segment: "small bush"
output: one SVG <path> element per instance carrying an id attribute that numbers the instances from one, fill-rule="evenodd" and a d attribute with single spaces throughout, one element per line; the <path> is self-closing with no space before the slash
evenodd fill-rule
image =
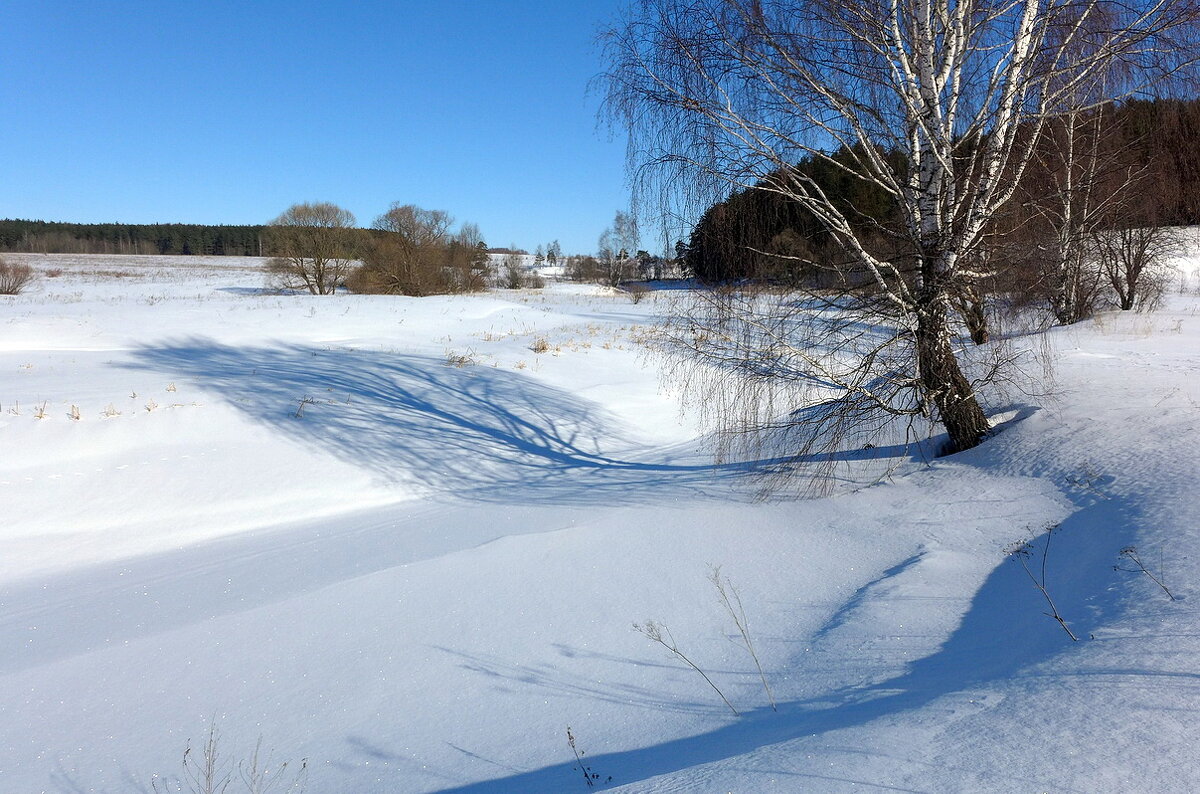
<path id="1" fill-rule="evenodd" d="M 514 253 L 509 253 L 504 258 L 501 271 L 501 286 L 508 289 L 519 289 L 525 286 L 526 280 L 524 270 L 524 260 L 522 255 Z"/>
<path id="2" fill-rule="evenodd" d="M 641 282 L 634 282 L 625 284 L 623 288 L 632 303 L 637 304 L 650 292 L 650 288 L 645 284 Z"/>
<path id="3" fill-rule="evenodd" d="M 462 368 L 475 365 L 478 361 L 473 350 L 469 350 L 463 354 L 456 351 L 447 351 L 445 362 L 446 366 L 452 366 L 458 368 Z"/>
<path id="4" fill-rule="evenodd" d="M 22 264 L 11 264 L 0 258 L 0 294 L 11 295 L 18 295 L 33 279 L 33 271 L 30 266 Z"/>
<path id="5" fill-rule="evenodd" d="M 388 294 L 389 290 L 387 282 L 380 273 L 365 266 L 359 266 L 351 270 L 346 279 L 345 286 L 352 292 L 360 294 Z"/>
<path id="6" fill-rule="evenodd" d="M 530 347 L 531 351 L 538 354 L 546 353 L 550 350 L 550 346 L 547 340 L 543 337 L 538 337 Z"/>

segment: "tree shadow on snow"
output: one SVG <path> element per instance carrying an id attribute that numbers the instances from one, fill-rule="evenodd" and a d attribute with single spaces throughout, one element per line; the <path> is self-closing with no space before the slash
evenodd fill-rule
<path id="1" fill-rule="evenodd" d="M 1027 678 L 1033 687 L 1086 674 L 1141 676 L 1140 685 L 1193 688 L 1200 682 L 1200 674 L 1182 674 L 1151 670 L 1080 670 L 1065 663 L 1060 672 L 1052 662 L 1074 645 L 1058 625 L 1044 614 L 1046 604 L 1017 562 L 1001 559 L 977 592 L 961 622 L 937 651 L 908 665 L 903 674 L 872 684 L 847 687 L 807 699 L 780 703 L 778 714 L 765 707 L 747 711 L 729 724 L 708 733 L 621 752 L 589 755 L 587 763 L 595 771 L 613 778 L 612 785 L 624 785 L 739 756 L 784 741 L 812 738 L 879 720 L 893 721 L 938 699 L 959 694 L 942 709 L 944 713 L 983 711 L 988 688 Z M 1105 640 L 1088 638 L 1122 611 L 1122 588 L 1112 587 L 1115 552 L 1133 537 L 1135 512 L 1130 506 L 1101 501 L 1082 508 L 1054 530 L 1047 566 L 1047 583 L 1062 614 L 1083 642 Z M 569 761 L 546 768 L 442 790 L 459 794 L 562 791 L 577 784 L 580 772 Z M 818 786 L 828 780 L 888 787 L 897 781 L 867 781 L 828 777 L 829 768 L 809 772 L 799 765 L 791 770 L 771 770 L 778 777 L 793 776 Z M 1028 781 L 1014 768 L 1009 784 L 1017 787 L 1044 786 L 1048 781 Z M 1031 542 L 1034 555 L 1040 555 L 1047 538 L 1045 532 Z M 914 563 L 911 559 L 885 574 L 899 576 Z M 1067 777 L 1053 783 L 1058 790 L 1073 791 Z M 546 671 L 541 671 L 533 686 L 545 686 Z M 936 766 L 937 759 L 913 759 L 914 763 Z M 821 641 L 814 635 L 805 644 Z"/>
<path id="2" fill-rule="evenodd" d="M 230 348 L 202 340 L 135 351 L 135 366 L 187 377 L 261 422 L 399 482 L 414 481 L 433 490 L 483 502 L 611 503 L 711 495 L 714 484 L 738 490 L 747 479 L 782 465 L 780 458 L 714 467 L 686 448 L 652 450 L 592 403 L 519 373 L 478 366 L 455 368 L 434 357 L 306 347 Z M 902 717 L 943 697 L 971 694 L 1024 677 L 1042 682 L 1061 674 L 1049 663 L 1072 645 L 1063 631 L 1042 613 L 1046 606 L 1020 566 L 998 557 L 996 566 L 979 588 L 962 620 L 937 651 L 906 666 L 901 674 L 874 683 L 831 690 L 817 697 L 780 703 L 779 714 L 762 707 L 708 733 L 621 752 L 589 755 L 588 765 L 617 784 L 627 784 L 748 753 L 765 746 Z M 1083 642 L 1121 612 L 1124 589 L 1111 586 L 1116 551 L 1136 541 L 1137 507 L 1135 503 L 1079 499 L 1078 508 L 1053 534 L 1048 583 L 1059 609 Z M 594 688 L 552 665 L 515 673 L 498 660 L 463 657 L 463 664 L 508 686 L 541 689 L 580 699 L 644 699 L 646 708 L 672 708 L 663 699 L 618 685 Z M 444 790 L 456 792 L 555 792 L 579 786 L 579 773 L 570 760 L 559 764 Z M 1160 675 L 1154 670 L 1112 670 L 1113 675 L 1142 675 L 1163 687 L 1195 685 L 1192 677 Z M 899 576 L 922 562 L 915 557 L 890 569 L 885 576 Z M 1035 556 L 1046 541 L 1045 533 L 1032 543 Z M 703 708 L 699 703 L 675 704 L 675 709 Z M 1022 527 L 1013 527 L 1014 541 L 1021 540 Z M 1081 674 L 1069 666 L 1061 675 Z M 875 450 L 882 457 L 897 451 Z"/>
<path id="3" fill-rule="evenodd" d="M 655 449 L 636 437 L 636 432 L 593 403 L 517 372 L 478 365 L 454 368 L 438 357 L 299 346 L 232 348 L 200 339 L 134 351 L 135 367 L 167 372 L 219 394 L 230 404 L 261 422 L 398 483 L 413 482 L 437 492 L 481 502 L 611 503 L 617 495 L 622 503 L 711 495 L 715 486 L 753 498 L 753 475 L 773 473 L 798 461 L 783 457 L 717 465 L 690 445 Z M 872 457 L 886 457 L 898 450 L 873 449 Z"/>

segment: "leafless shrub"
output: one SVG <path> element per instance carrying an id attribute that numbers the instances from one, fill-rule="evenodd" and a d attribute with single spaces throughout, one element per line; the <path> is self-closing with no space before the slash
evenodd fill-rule
<path id="1" fill-rule="evenodd" d="M 284 761 L 277 765 L 273 764 L 270 754 L 262 755 L 262 737 L 258 738 L 251 759 L 238 763 L 238 773 L 246 788 L 247 794 L 300 794 L 304 791 L 307 781 L 307 759 L 302 759 L 298 770 L 289 778 L 286 773 L 292 762 Z"/>
<path id="2" fill-rule="evenodd" d="M 226 794 L 234 784 L 235 765 L 222 758 L 220 732 L 214 719 L 210 724 L 207 737 L 198 752 L 194 752 L 189 739 L 183 755 L 181 778 L 169 781 L 155 774 L 150 787 L 157 794 Z M 302 794 L 307 784 L 307 759 L 302 759 L 298 769 L 289 776 L 288 769 L 293 766 L 289 760 L 275 765 L 269 753 L 263 756 L 261 736 L 250 758 L 236 764 L 237 777 L 243 783 L 246 794 Z"/>
<path id="3" fill-rule="evenodd" d="M 477 291 L 486 287 L 489 270 L 489 260 L 478 227 L 467 222 L 456 232 L 452 232 L 453 218 L 446 212 L 397 203 L 375 220 L 370 241 L 363 251 L 363 265 L 351 274 L 347 286 L 355 292 L 420 296 Z"/>
<path id="4" fill-rule="evenodd" d="M 539 337 L 530 345 L 530 350 L 535 353 L 540 354 L 547 353 L 550 349 L 550 345 L 545 337 Z"/>
<path id="5" fill-rule="evenodd" d="M 225 794 L 232 782 L 232 769 L 220 757 L 220 733 L 214 718 L 210 725 L 207 737 L 199 752 L 199 757 L 194 755 L 190 739 L 186 745 L 182 760 L 183 782 L 177 782 L 172 786 L 157 779 L 152 781 L 152 787 L 155 792 L 186 791 L 192 794 Z"/>
<path id="6" fill-rule="evenodd" d="M 1090 462 L 1084 462 L 1076 472 L 1068 473 L 1064 478 L 1065 482 L 1072 487 L 1102 499 L 1110 498 L 1100 487 L 1106 480 L 1099 470 Z"/>
<path id="7" fill-rule="evenodd" d="M 33 269 L 29 266 L 24 264 L 11 264 L 0 258 L 0 294 L 7 295 L 16 295 L 21 293 L 24 288 L 30 284 L 34 277 Z"/>
<path id="8" fill-rule="evenodd" d="M 565 277 L 571 280 L 584 283 L 593 282 L 601 282 L 601 276 L 602 268 L 600 263 L 595 257 L 574 255 L 565 258 L 563 268 Z"/>
<path id="9" fill-rule="evenodd" d="M 1095 244 L 1104 276 L 1116 295 L 1118 307 L 1123 310 L 1153 310 L 1160 304 L 1170 281 L 1170 272 L 1166 261 L 1180 252 L 1175 230 L 1155 225 L 1148 225 L 1104 231 L 1095 235 Z"/>
<path id="10" fill-rule="evenodd" d="M 505 255 L 501 266 L 501 286 L 508 289 L 519 289 L 530 285 L 531 274 L 526 272 L 524 256 L 514 252 Z"/>
<path id="11" fill-rule="evenodd" d="M 298 407 L 293 417 L 297 419 L 303 418 L 304 410 L 307 406 L 316 404 L 316 400 L 306 395 L 299 400 Z"/>
<path id="12" fill-rule="evenodd" d="M 61 277 L 64 273 L 63 268 L 59 267 L 53 267 L 55 268 L 50 268 L 44 271 L 45 276 L 49 278 L 56 278 Z"/>
<path id="13" fill-rule="evenodd" d="M 706 673 L 679 649 L 668 627 L 654 620 L 648 620 L 643 624 L 633 623 L 633 629 L 657 644 L 661 645 L 702 676 L 709 685 L 721 698 L 734 715 L 740 714 Z"/>
<path id="14" fill-rule="evenodd" d="M 478 361 L 474 350 L 468 350 L 462 354 L 456 351 L 447 351 L 445 360 L 446 366 L 452 366 L 458 368 L 462 368 L 475 365 Z"/>
<path id="15" fill-rule="evenodd" d="M 631 282 L 624 285 L 623 289 L 633 304 L 639 304 L 650 292 L 650 288 L 645 284 L 641 282 Z"/>

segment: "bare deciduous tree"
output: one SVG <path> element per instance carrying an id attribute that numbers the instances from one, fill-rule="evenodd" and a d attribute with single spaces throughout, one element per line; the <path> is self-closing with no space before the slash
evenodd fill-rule
<path id="1" fill-rule="evenodd" d="M 1036 281 L 1035 292 L 1059 324 L 1069 325 L 1091 316 L 1103 296 L 1103 281 L 1096 243 L 1098 232 L 1116 222 L 1123 222 L 1141 190 L 1144 170 L 1129 163 L 1129 148 L 1116 121 L 1114 109 L 1106 104 L 1096 107 L 1092 97 L 1070 98 L 1069 106 L 1044 124 L 1025 181 L 1009 214 L 1021 219 L 1017 231 L 1010 234 L 1007 255 L 1010 261 L 1023 262 Z"/>
<path id="2" fill-rule="evenodd" d="M 617 210 L 612 225 L 604 230 L 599 239 L 596 259 L 600 266 L 599 281 L 603 286 L 616 287 L 623 281 L 634 276 L 634 270 L 632 255 L 637 249 L 639 238 L 639 232 L 636 219 L 632 214 Z"/>
<path id="3" fill-rule="evenodd" d="M 397 202 L 373 223 L 374 237 L 363 253 L 363 267 L 355 273 L 352 286 L 356 291 L 420 296 L 478 290 L 485 286 L 488 273 L 488 259 L 481 254 L 482 237 L 476 224 L 465 223 L 456 234 L 452 229 L 455 220 L 445 211 L 424 209 L 414 205 L 402 205 Z"/>
<path id="4" fill-rule="evenodd" d="M 275 255 L 268 263 L 268 270 L 278 286 L 287 289 L 305 290 L 315 295 L 332 295 L 344 281 L 359 252 L 361 233 L 355 226 L 355 217 L 351 212 L 331 203 L 299 203 L 291 207 L 271 222 L 266 231 L 268 246 Z"/>
<path id="5" fill-rule="evenodd" d="M 1105 117 L 1102 112 L 1094 112 L 1088 118 L 1073 110 L 1050 122 L 1049 138 L 1055 142 L 1058 161 L 1050 170 L 1055 181 L 1054 201 L 1041 209 L 1050 217 L 1052 255 L 1049 294 L 1051 308 L 1060 324 L 1069 325 L 1093 314 L 1099 284 L 1099 269 L 1089 244 L 1102 223 L 1106 213 L 1108 200 L 1117 200 L 1125 191 L 1104 189 L 1103 125 Z"/>
<path id="6" fill-rule="evenodd" d="M 1169 281 L 1168 259 L 1181 253 L 1175 230 L 1163 227 L 1148 218 L 1143 223 L 1097 232 L 1094 236 L 1093 243 L 1098 253 L 1101 268 L 1105 278 L 1117 297 L 1117 305 L 1121 310 L 1154 309 L 1161 300 Z"/>
<path id="7" fill-rule="evenodd" d="M 579 282 L 593 282 L 604 283 L 604 270 L 600 262 L 594 256 L 572 255 L 562 259 L 564 276 L 569 279 Z"/>
<path id="8" fill-rule="evenodd" d="M 1107 298 L 1108 286 L 1122 309 L 1153 307 L 1161 296 L 1167 274 L 1163 261 L 1173 253 L 1174 232 L 1161 227 L 1159 209 L 1169 203 L 1150 186 L 1151 168 L 1137 161 L 1137 148 L 1145 142 L 1126 139 L 1116 108 L 1105 106 L 1083 113 L 1072 107 L 1046 124 L 1043 139 L 1036 148 L 1034 174 L 1020 198 L 1015 214 L 1028 213 L 1032 234 L 1016 235 L 1017 246 L 1024 240 L 1027 251 L 1022 257 L 1032 261 L 1044 299 L 1058 323 L 1068 325 L 1089 317 Z"/>
<path id="9" fill-rule="evenodd" d="M 523 255 L 513 252 L 505 255 L 502 264 L 502 280 L 503 286 L 509 289 L 518 289 L 525 285 L 525 267 Z"/>
<path id="10" fill-rule="evenodd" d="M 1044 125 L 1079 95 L 1111 102 L 1118 70 L 1122 92 L 1136 90 L 1148 73 L 1169 74 L 1193 57 L 1195 0 L 1119 1 L 1099 0 L 642 0 L 626 23 L 607 34 L 606 114 L 628 128 L 638 185 L 686 215 L 734 189 L 769 190 L 797 203 L 819 220 L 847 256 L 829 265 L 824 288 L 769 301 L 762 296 L 710 293 L 677 330 L 689 357 L 730 373 L 751 384 L 784 381 L 784 389 L 750 387 L 756 414 L 783 416 L 786 426 L 826 430 L 884 422 L 888 416 L 930 415 L 945 425 L 953 451 L 977 445 L 991 429 L 977 395 L 996 371 L 964 372 L 951 323 L 951 305 L 960 285 L 987 276 L 972 269 L 985 227 L 1013 195 Z M 896 203 L 899 220 L 894 229 L 870 225 L 795 165 L 807 157 L 881 189 Z M 810 408 L 796 412 L 797 399 L 807 393 Z"/>

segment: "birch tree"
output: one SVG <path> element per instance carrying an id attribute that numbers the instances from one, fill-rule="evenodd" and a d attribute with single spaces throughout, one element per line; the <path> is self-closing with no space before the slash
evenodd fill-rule
<path id="1" fill-rule="evenodd" d="M 848 255 L 846 262 L 820 265 L 834 270 L 825 282 L 844 286 L 774 302 L 772 307 L 731 290 L 703 297 L 711 323 L 699 322 L 695 313 L 678 329 L 691 359 L 742 375 L 757 401 L 758 419 L 784 415 L 789 426 L 809 422 L 816 431 L 894 416 L 929 415 L 946 426 L 952 451 L 975 447 L 990 430 L 978 393 L 996 373 L 990 369 L 967 376 L 953 326 L 952 301 L 962 286 L 989 276 L 972 267 L 988 221 L 1012 198 L 1044 125 L 1073 98 L 1087 94 L 1102 103 L 1139 88 L 1141 79 L 1176 73 L 1191 58 L 1197 0 L 787 0 L 641 0 L 624 23 L 607 33 L 606 114 L 629 130 L 631 164 L 639 187 L 682 215 L 740 188 L 775 192 L 811 212 Z M 811 157 L 884 190 L 899 207 L 897 228 L 872 229 L 794 165 Z M 871 243 L 863 228 L 889 235 L 885 247 Z M 811 410 L 797 411 L 806 395 Z"/>
<path id="2" fill-rule="evenodd" d="M 600 284 L 614 288 L 633 276 L 631 257 L 639 242 L 639 233 L 636 219 L 632 214 L 617 210 L 612 225 L 604 230 L 598 240 L 597 258 L 601 266 Z"/>
<path id="3" fill-rule="evenodd" d="M 1052 143 L 1051 164 L 1046 164 L 1054 185 L 1048 201 L 1040 202 L 1039 210 L 1051 230 L 1049 245 L 1048 297 L 1051 310 L 1060 324 L 1070 325 L 1092 315 L 1100 282 L 1099 264 L 1089 245 L 1109 211 L 1108 199 L 1120 200 L 1124 191 L 1110 189 L 1103 178 L 1104 160 L 1102 149 L 1104 114 L 1096 111 L 1088 116 L 1072 111 L 1051 122 L 1047 137 Z"/>

